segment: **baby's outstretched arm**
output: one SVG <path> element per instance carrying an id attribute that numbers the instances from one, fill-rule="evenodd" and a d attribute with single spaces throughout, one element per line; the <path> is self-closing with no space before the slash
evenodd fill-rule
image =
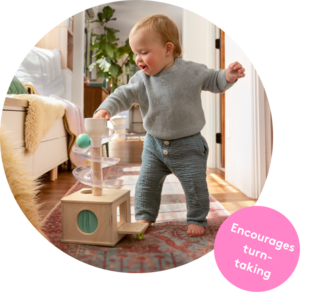
<path id="1" fill-rule="evenodd" d="M 226 70 L 226 74 L 225 72 L 227 82 L 232 83 L 236 81 L 236 80 L 240 78 L 245 77 L 245 70 L 239 62 L 235 62 L 231 64 L 230 64 Z"/>
<path id="2" fill-rule="evenodd" d="M 106 120 L 110 120 L 110 115 L 108 111 L 104 109 L 100 109 L 100 110 L 96 112 L 96 114 L 92 117 L 97 118 L 105 118 Z"/>

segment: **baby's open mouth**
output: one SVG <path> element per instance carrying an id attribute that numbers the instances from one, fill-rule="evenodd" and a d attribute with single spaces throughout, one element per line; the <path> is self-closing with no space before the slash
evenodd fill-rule
<path id="1" fill-rule="evenodd" d="M 139 67 L 143 70 L 141 71 L 145 71 L 147 68 L 146 64 L 144 67 L 143 65 L 139 65 Z"/>

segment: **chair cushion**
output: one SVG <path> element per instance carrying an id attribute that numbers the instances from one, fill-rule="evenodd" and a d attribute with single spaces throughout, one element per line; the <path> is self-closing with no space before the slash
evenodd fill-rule
<path id="1" fill-rule="evenodd" d="M 34 47 L 27 55 L 19 67 L 15 75 L 19 80 L 23 84 L 30 83 L 40 95 L 45 96 L 50 96 L 52 93 L 60 97 L 65 98 L 65 91 L 63 81 L 61 66 L 61 61 L 60 50 L 57 49 L 51 50 Z"/>
<path id="2" fill-rule="evenodd" d="M 14 76 L 9 88 L 7 94 L 28 94 L 28 92 L 27 90 L 19 80 Z"/>

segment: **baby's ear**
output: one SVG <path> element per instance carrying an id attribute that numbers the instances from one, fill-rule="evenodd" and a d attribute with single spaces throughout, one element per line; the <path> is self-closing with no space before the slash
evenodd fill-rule
<path id="1" fill-rule="evenodd" d="M 169 56 L 172 54 L 173 54 L 174 48 L 174 44 L 171 42 L 167 42 L 166 45 L 166 55 Z"/>

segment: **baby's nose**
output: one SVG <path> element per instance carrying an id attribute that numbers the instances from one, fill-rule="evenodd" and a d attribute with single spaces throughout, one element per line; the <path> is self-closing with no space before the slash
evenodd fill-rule
<path id="1" fill-rule="evenodd" d="M 136 59 L 137 64 L 138 62 L 142 62 L 142 59 L 139 54 L 138 56 L 137 54 Z"/>

